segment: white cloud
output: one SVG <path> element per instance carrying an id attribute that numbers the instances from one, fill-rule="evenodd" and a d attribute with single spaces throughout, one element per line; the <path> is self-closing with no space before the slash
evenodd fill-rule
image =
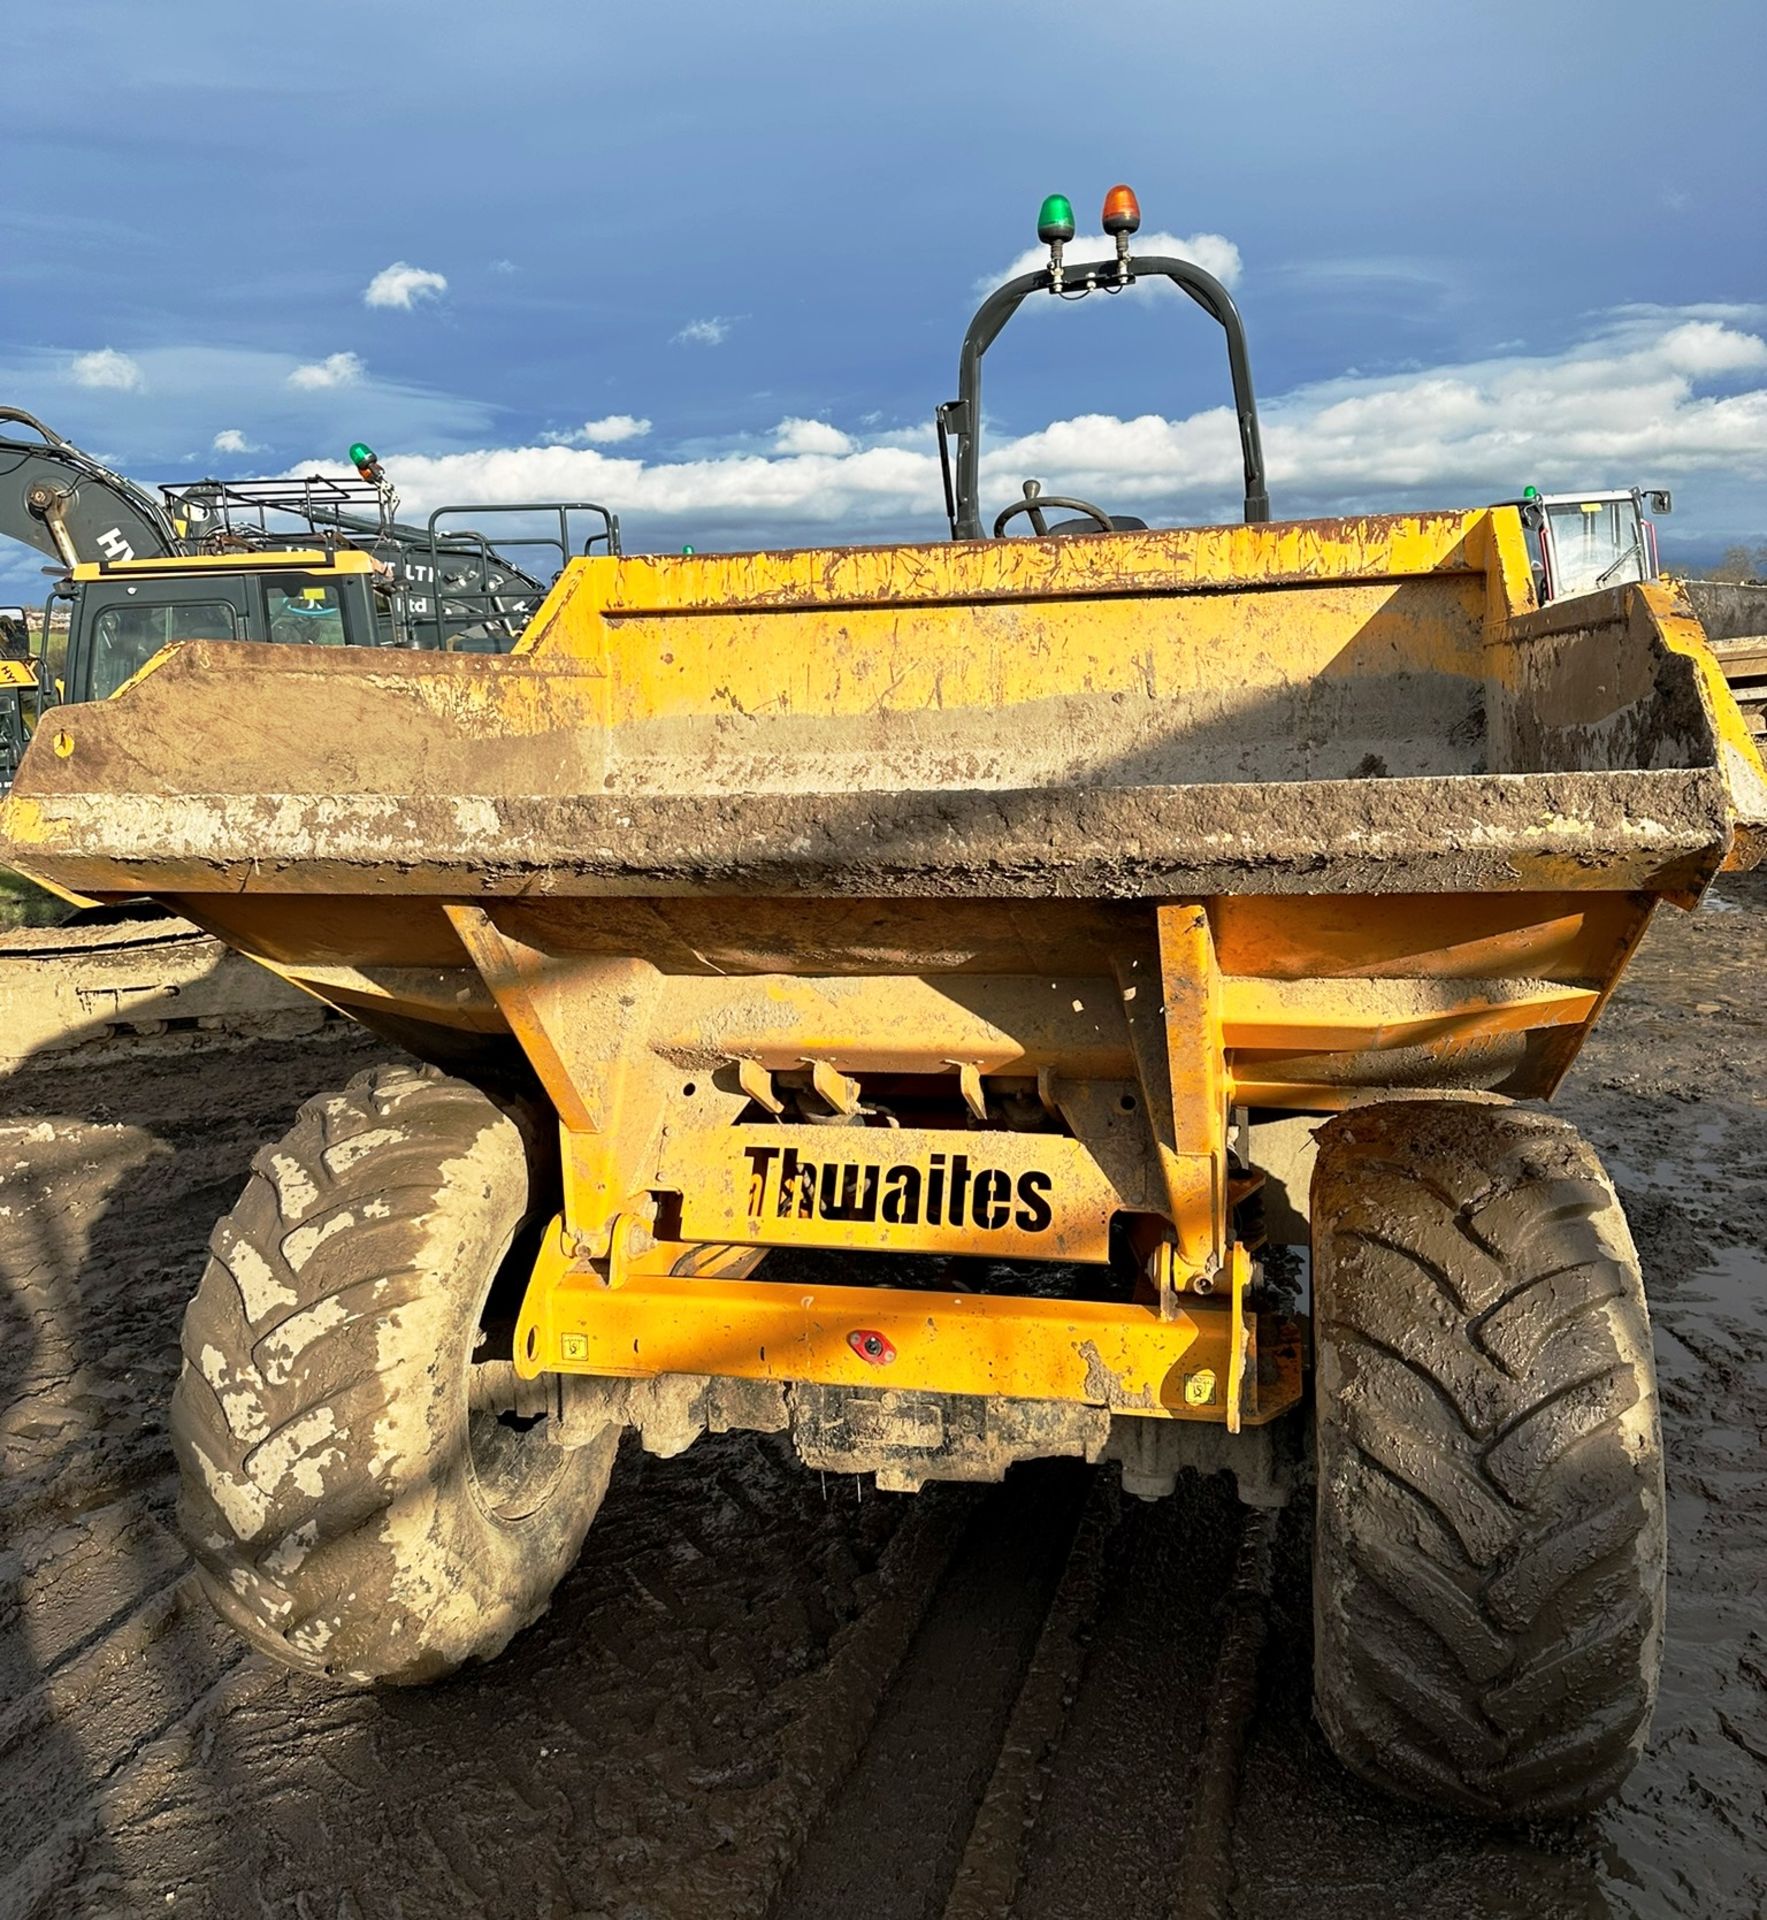
<path id="1" fill-rule="evenodd" d="M 69 371 L 74 381 L 84 388 L 120 391 L 138 391 L 145 385 L 142 369 L 135 359 L 110 347 L 77 355 L 70 364 Z"/>
<path id="2" fill-rule="evenodd" d="M 489 272 L 500 275 L 512 275 L 518 271 L 517 263 L 505 257 L 500 257 L 489 262 Z"/>
<path id="3" fill-rule="evenodd" d="M 672 344 L 695 345 L 714 347 L 721 345 L 727 337 L 732 323 L 726 317 L 712 316 L 688 321 L 672 338 Z"/>
<path id="4" fill-rule="evenodd" d="M 358 383 L 365 371 L 364 362 L 352 351 L 334 352 L 320 362 L 298 365 L 287 375 L 287 384 L 299 390 L 315 391 L 333 389 Z"/>
<path id="5" fill-rule="evenodd" d="M 1174 256 L 1203 268 L 1230 289 L 1236 285 L 1242 273 L 1242 261 L 1238 246 L 1222 235 L 1204 232 L 1184 238 L 1163 232 L 1139 233 L 1132 238 L 1132 252 L 1138 256 Z M 1114 263 L 1116 252 L 1115 238 L 1101 234 L 1079 234 L 1064 247 L 1064 265 L 1070 286 L 1079 276 L 1078 270 L 1091 263 Z M 1010 278 L 1048 266 L 1049 249 L 1041 245 L 1024 250 L 999 273 L 976 283 L 976 292 L 984 293 Z M 1155 281 L 1150 284 L 1176 292 L 1169 281 Z M 1146 283 L 1137 282 L 1133 292 Z"/>
<path id="6" fill-rule="evenodd" d="M 855 449 L 855 442 L 849 435 L 822 420 L 803 418 L 786 418 L 774 430 L 775 450 L 782 454 L 816 454 L 847 455 Z"/>
<path id="7" fill-rule="evenodd" d="M 313 428 L 323 423 L 324 471 L 336 469 L 345 446 L 365 433 L 374 442 L 436 449 L 482 447 L 496 440 L 501 412 L 490 403 L 389 377 L 371 363 L 355 382 L 320 391 L 289 384 L 300 357 L 286 352 L 174 341 L 130 350 L 141 372 L 141 390 L 126 395 L 76 385 L 69 371 L 76 349 L 64 344 L 29 347 L 0 342 L 0 397 L 44 396 L 38 408 L 56 429 L 96 456 L 113 454 L 120 470 L 141 477 L 214 458 L 210 439 L 220 427 L 243 430 L 252 441 L 311 450 Z M 7 544 L 0 540 L 0 565 Z"/>
<path id="8" fill-rule="evenodd" d="M 641 418 L 628 414 L 616 414 L 585 422 L 580 428 L 566 433 L 544 435 L 547 444 L 561 446 L 615 444 L 643 437 L 651 433 L 652 423 L 649 418 Z"/>
<path id="9" fill-rule="evenodd" d="M 447 292 L 448 282 L 443 274 L 398 261 L 377 272 L 363 293 L 364 304 L 370 307 L 410 310 L 421 300 L 438 298 Z"/>
<path id="10" fill-rule="evenodd" d="M 211 451 L 222 454 L 240 455 L 263 451 L 261 446 L 248 440 L 240 429 L 228 428 L 217 433 L 212 442 Z"/>
<path id="11" fill-rule="evenodd" d="M 1475 505 L 1516 495 L 1521 487 L 1648 484 L 1701 476 L 1757 519 L 1767 461 L 1767 339 L 1748 327 L 1689 310 L 1626 310 L 1569 348 L 1379 375 L 1350 374 L 1264 398 L 1264 442 L 1276 513 L 1292 518 L 1325 512 Z M 744 449 L 671 462 L 569 446 L 495 448 L 433 457 L 386 457 L 410 511 L 457 499 L 601 498 L 627 516 L 636 538 L 694 532 L 756 540 L 875 536 L 878 529 L 934 533 L 943 516 L 938 468 L 923 431 L 851 434 L 822 421 L 786 418 L 771 431 L 771 452 Z M 1182 417 L 1087 415 L 984 443 L 983 482 L 989 517 L 1033 474 L 1048 486 L 1160 524 L 1236 518 L 1240 451 L 1230 406 Z"/>

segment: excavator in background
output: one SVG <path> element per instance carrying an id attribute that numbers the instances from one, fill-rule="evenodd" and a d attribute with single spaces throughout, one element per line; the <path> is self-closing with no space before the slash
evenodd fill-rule
<path id="1" fill-rule="evenodd" d="M 1646 512 L 1667 516 L 1673 506 L 1668 489 L 1629 489 L 1547 494 L 1530 485 L 1519 500 L 1504 503 L 1518 508 L 1528 546 L 1537 597 L 1541 606 L 1629 584 L 1667 578 L 1686 595 L 1757 744 L 1767 735 L 1767 583 L 1691 579 L 1663 574 L 1655 525 Z"/>
<path id="2" fill-rule="evenodd" d="M 507 652 L 574 554 L 622 552 L 618 514 L 595 502 L 556 502 L 440 507 L 419 525 L 398 518 L 398 497 L 370 446 L 351 446 L 351 475 L 142 486 L 114 471 L 23 410 L 0 407 L 0 531 L 48 556 L 54 581 L 42 608 L 0 607 L 0 795 L 6 791 L 42 714 L 60 704 L 103 700 L 128 682 L 168 643 L 196 638 L 470 653 Z M 77 1044 L 136 1041 L 171 1027 L 233 1032 L 283 1029 L 324 1019 L 326 1010 L 149 901 L 75 911 L 59 925 L 0 931 L 0 1069 Z M 481 528 L 494 517 L 504 529 L 493 545 Z"/>
<path id="3" fill-rule="evenodd" d="M 421 525 L 398 519 L 398 497 L 370 446 L 351 446 L 352 475 L 185 483 L 151 490 L 121 476 L 21 409 L 0 408 L 0 532 L 39 550 L 61 566 L 27 663 L 10 658 L 0 676 L 0 791 L 42 706 L 108 697 L 169 642 L 194 638 L 490 652 L 508 650 L 573 552 L 621 552 L 618 515 L 596 502 L 556 502 L 440 507 Z M 494 516 L 510 529 L 494 547 L 478 524 Z M 50 636 L 62 625 L 65 614 L 66 656 L 54 659 Z"/>

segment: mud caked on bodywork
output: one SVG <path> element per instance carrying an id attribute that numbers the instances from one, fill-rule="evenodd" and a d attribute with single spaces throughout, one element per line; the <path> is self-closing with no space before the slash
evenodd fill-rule
<path id="1" fill-rule="evenodd" d="M 33 752 L 5 815 L 8 858 L 92 898 L 147 891 L 298 986 L 448 1069 L 482 1079 L 524 1059 L 561 1123 L 561 1204 L 523 1302 L 517 1368 L 877 1383 L 844 1317 L 764 1277 L 769 1247 L 1109 1263 L 1132 1244 L 1139 1297 L 1075 1302 L 965 1290 L 956 1304 L 870 1287 L 900 1385 L 1071 1400 L 1136 1405 L 1153 1418 L 1266 1418 L 1299 1391 L 1291 1377 L 1256 1411 L 1260 1315 L 1243 1307 L 1252 1249 L 1236 1225 L 1265 1121 L 1407 1091 L 1535 1097 L 1552 1091 L 1659 899 L 1694 900 L 1722 865 L 1752 859 L 1767 789 L 1695 623 L 1665 589 L 1642 585 L 1535 612 L 1514 516 L 1505 511 L 903 549 L 576 562 L 511 659 L 236 650 L 174 651 L 118 700 L 61 715 L 66 751 Z M 1182 1391 L 1204 1361 L 1235 1388 L 1198 1407 Z M 320 708 L 349 753 L 312 752 Z"/>

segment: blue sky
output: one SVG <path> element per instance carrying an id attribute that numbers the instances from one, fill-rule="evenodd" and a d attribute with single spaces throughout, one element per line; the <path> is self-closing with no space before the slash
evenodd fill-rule
<path id="1" fill-rule="evenodd" d="M 371 439 L 411 507 L 453 498 L 588 494 L 621 508 L 630 544 L 669 547 L 937 536 L 942 529 L 927 419 L 954 386 L 957 343 L 978 291 L 1030 245 L 1040 196 L 1068 191 L 1086 228 L 1113 180 L 1136 185 L 1146 220 L 1228 277 L 1248 323 L 1279 515 L 1470 503 L 1538 485 L 1673 485 L 1668 553 L 1767 537 L 1767 197 L 1761 192 L 1767 39 L 1759 3 L 1398 5 L 1012 4 L 593 4 L 380 0 L 209 8 L 168 0 L 74 0 L 14 13 L 0 210 L 0 394 L 143 481 L 338 466 L 351 439 Z M 1219 335 L 1178 299 L 1144 295 L 1026 313 L 989 357 L 987 494 L 1003 502 L 1026 473 L 1161 524 L 1231 515 L 1234 467 Z M 8 549 L 0 579 L 34 578 L 40 558 Z"/>

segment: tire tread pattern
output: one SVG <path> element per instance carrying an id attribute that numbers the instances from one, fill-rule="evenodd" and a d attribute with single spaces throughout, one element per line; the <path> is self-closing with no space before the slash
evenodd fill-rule
<path id="1" fill-rule="evenodd" d="M 1415 1100 L 1355 1109 L 1322 1127 L 1313 1188 L 1318 1504 L 1315 1555 L 1315 1708 L 1334 1749 L 1350 1768 L 1390 1792 L 1489 1818 L 1558 1817 L 1592 1808 L 1614 1791 L 1642 1749 L 1654 1703 L 1664 1615 L 1665 1529 L 1661 1450 L 1647 1311 L 1635 1251 L 1612 1187 L 1587 1145 L 1556 1117 L 1480 1103 Z"/>
<path id="2" fill-rule="evenodd" d="M 170 1427 L 181 1471 L 180 1520 L 208 1597 L 250 1643 L 286 1663 L 355 1684 L 432 1680 L 467 1659 L 489 1658 L 542 1611 L 576 1552 L 605 1486 L 613 1442 L 571 1452 L 559 1498 L 575 1508 L 527 1526 L 499 1527 L 474 1502 L 451 1414 L 449 1344 L 469 1348 L 488 1257 L 531 1207 L 523 1117 L 430 1068 L 394 1064 L 359 1073 L 344 1090 L 307 1101 L 285 1138 L 257 1154 L 245 1192 L 212 1233 L 210 1257 L 186 1316 Z"/>

